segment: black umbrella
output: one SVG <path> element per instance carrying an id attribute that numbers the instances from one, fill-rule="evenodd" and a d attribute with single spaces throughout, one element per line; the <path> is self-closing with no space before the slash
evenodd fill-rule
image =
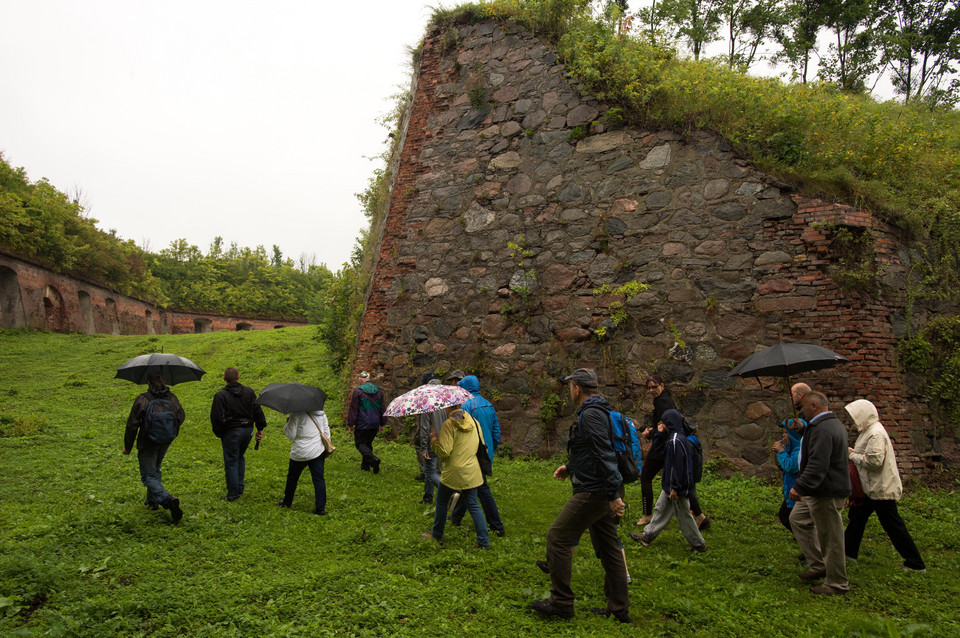
<path id="1" fill-rule="evenodd" d="M 791 382 L 789 377 L 805 372 L 833 367 L 839 363 L 849 362 L 848 359 L 825 348 L 811 344 L 780 343 L 750 355 L 729 372 L 727 376 L 752 377 L 769 376 L 786 378 L 786 392 L 790 395 Z M 790 401 L 794 411 L 794 419 L 798 418 L 791 396 Z"/>
<path id="2" fill-rule="evenodd" d="M 849 362 L 846 358 L 820 346 L 808 344 L 780 343 L 755 353 L 741 361 L 727 376 L 752 377 L 768 376 L 779 377 L 789 377 L 804 372 L 832 367 L 838 363 Z"/>
<path id="3" fill-rule="evenodd" d="M 119 367 L 114 378 L 126 380 L 139 384 L 146 384 L 148 374 L 153 373 L 161 375 L 168 386 L 183 382 L 200 380 L 205 371 L 188 359 L 176 355 L 163 353 L 154 353 L 134 357 Z"/>
<path id="4" fill-rule="evenodd" d="M 325 392 L 318 387 L 291 382 L 289 383 L 272 383 L 265 387 L 255 401 L 257 404 L 268 407 L 285 414 L 322 410 L 325 402 L 326 396 Z"/>

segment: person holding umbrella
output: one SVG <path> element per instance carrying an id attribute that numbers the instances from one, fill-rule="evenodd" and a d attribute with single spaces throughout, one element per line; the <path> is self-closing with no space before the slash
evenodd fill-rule
<path id="1" fill-rule="evenodd" d="M 142 482 L 147 489 L 145 505 L 155 510 L 161 507 L 170 511 L 173 523 L 178 523 L 183 515 L 179 499 L 171 495 L 162 484 L 161 465 L 169 446 L 185 419 L 185 412 L 176 396 L 167 387 L 161 372 L 150 372 L 146 374 L 148 390 L 137 397 L 131 409 L 125 429 L 123 454 L 128 456 L 136 440 L 137 454 Z"/>
<path id="2" fill-rule="evenodd" d="M 244 456 L 256 426 L 256 440 L 258 444 L 262 439 L 266 421 L 261 406 L 255 403 L 256 395 L 252 389 L 239 383 L 239 371 L 233 367 L 227 367 L 224 373 L 223 378 L 227 385 L 215 394 L 211 409 L 210 418 L 214 434 L 221 440 L 223 454 L 225 478 L 227 494 L 223 500 L 230 502 L 237 500 L 244 493 L 245 460 Z"/>

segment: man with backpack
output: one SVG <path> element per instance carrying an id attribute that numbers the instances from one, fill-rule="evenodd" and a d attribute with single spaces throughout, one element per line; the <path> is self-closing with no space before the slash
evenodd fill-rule
<path id="1" fill-rule="evenodd" d="M 214 434 L 221 439 L 227 495 L 223 500 L 230 502 L 237 500 L 244 493 L 245 460 L 244 455 L 253 436 L 254 425 L 257 429 L 256 438 L 257 443 L 261 442 L 266 422 L 261 406 L 255 403 L 256 393 L 249 387 L 239 384 L 239 373 L 236 368 L 228 367 L 224 373 L 223 378 L 227 385 L 215 394 L 211 409 L 210 418 Z"/>
<path id="2" fill-rule="evenodd" d="M 125 429 L 123 454 L 128 455 L 133 447 L 135 440 L 142 483 L 147 487 L 146 505 L 155 510 L 161 507 L 169 510 L 174 523 L 180 522 L 183 515 L 179 499 L 171 495 L 164 487 L 161 481 L 161 465 L 169 445 L 177 435 L 185 417 L 185 413 L 178 399 L 167 387 L 161 375 L 152 372 L 148 376 L 148 390 L 137 397 L 130 412 Z"/>
<path id="3" fill-rule="evenodd" d="M 626 571 L 617 530 L 620 517 L 624 514 L 625 505 L 621 497 L 622 484 L 612 440 L 611 406 L 598 392 L 599 384 L 596 373 L 591 369 L 580 368 L 562 380 L 568 384 L 572 401 L 578 406 L 577 419 L 571 427 L 567 444 L 568 462 L 555 470 L 554 477 L 558 481 L 570 477 L 573 493 L 547 532 L 546 566 L 551 578 L 550 598 L 531 602 L 531 607 L 543 617 L 573 618 L 574 612 L 574 594 L 570 585 L 573 553 L 584 531 L 589 531 L 595 553 L 600 558 L 605 574 L 604 590 L 607 600 L 607 607 L 590 609 L 593 613 L 610 616 L 623 623 L 630 622 Z"/>

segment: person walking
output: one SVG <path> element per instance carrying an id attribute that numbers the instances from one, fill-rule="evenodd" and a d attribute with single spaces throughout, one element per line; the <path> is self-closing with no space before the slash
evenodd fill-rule
<path id="1" fill-rule="evenodd" d="M 291 448 L 284 494 L 279 506 L 287 508 L 291 507 L 300 476 L 305 468 L 309 468 L 314 488 L 315 505 L 314 513 L 318 515 L 326 515 L 325 507 L 327 499 L 324 475 L 324 460 L 330 451 L 325 448 L 324 439 L 330 440 L 330 431 L 326 415 L 321 409 L 311 412 L 292 413 L 287 418 L 284 430 L 285 435 L 291 442 Z"/>
<path id="2" fill-rule="evenodd" d="M 161 375 L 151 372 L 147 377 L 149 389 L 136 398 L 127 419 L 122 454 L 129 455 L 135 443 L 142 484 L 147 488 L 145 505 L 154 510 L 161 507 L 170 511 L 172 523 L 178 523 L 183 517 L 179 499 L 171 495 L 162 484 L 161 464 L 173 439 L 168 436 L 158 437 L 155 433 L 170 432 L 174 439 L 185 419 L 185 412 L 176 396 L 167 387 Z"/>
<path id="3" fill-rule="evenodd" d="M 440 488 L 441 476 L 438 470 L 439 457 L 431 448 L 431 434 L 439 436 L 443 424 L 446 419 L 446 413 L 444 409 L 439 409 L 431 412 L 418 414 L 418 429 L 419 437 L 423 444 L 422 458 L 423 462 L 424 486 L 423 496 L 419 502 L 421 504 L 432 504 L 435 489 Z M 441 380 L 433 378 L 425 382 L 431 385 L 441 385 Z"/>
<path id="4" fill-rule="evenodd" d="M 788 496 L 796 502 L 789 519 L 793 533 L 809 565 L 809 569 L 798 576 L 807 583 L 823 579 L 823 584 L 810 586 L 810 593 L 826 595 L 843 594 L 849 591 L 844 552 L 844 531 L 841 513 L 846 499 L 852 493 L 848 469 L 848 450 L 846 430 L 837 416 L 829 410 L 827 399 L 821 392 L 810 392 L 802 398 L 802 414 L 807 423 L 801 443 L 800 466 L 797 479 Z"/>
<path id="5" fill-rule="evenodd" d="M 652 518 L 642 533 L 629 533 L 630 537 L 648 547 L 656 538 L 672 517 L 676 516 L 681 532 L 689 544 L 691 550 L 703 553 L 707 551 L 706 544 L 701 534 L 689 505 L 689 495 L 694 488 L 694 479 L 693 456 L 691 445 L 683 431 L 683 416 L 676 410 L 666 410 L 658 426 L 661 435 L 665 436 L 664 447 L 664 465 L 662 477 L 662 489 L 654 510 Z"/>
<path id="6" fill-rule="evenodd" d="M 471 393 L 474 397 L 466 402 L 460 407 L 472 416 L 480 425 L 492 467 L 495 451 L 499 446 L 501 434 L 499 421 L 494 406 L 480 394 L 478 378 L 474 375 L 468 375 L 456 384 Z M 477 496 L 488 524 L 498 537 L 504 537 L 505 529 L 486 477 L 483 475 L 483 482 L 477 491 Z M 461 501 L 456 503 L 451 514 L 451 522 L 455 525 L 459 525 L 465 513 L 465 504 Z"/>
<path id="7" fill-rule="evenodd" d="M 888 434 L 880 421 L 876 407 L 870 401 L 861 399 L 848 404 L 845 408 L 853 420 L 859 433 L 854 447 L 848 449 L 848 459 L 856 468 L 864 494 L 862 498 L 851 497 L 848 525 L 844 533 L 844 544 L 846 557 L 857 559 L 866 523 L 874 511 L 882 527 L 904 561 L 902 569 L 906 571 L 925 571 L 926 567 L 917 547 L 898 511 L 897 502 L 902 496 L 902 483 L 899 474 L 894 450 Z"/>
<path id="8" fill-rule="evenodd" d="M 355 446 L 362 456 L 360 469 L 364 471 L 372 470 L 374 474 L 379 474 L 381 461 L 373 452 L 372 444 L 377 434 L 387 421 L 385 414 L 386 404 L 383 393 L 378 386 L 370 381 L 370 374 L 364 370 L 358 376 L 361 385 L 353 391 L 349 405 L 347 419 L 348 431 L 354 435 Z"/>
<path id="9" fill-rule="evenodd" d="M 571 479 L 573 494 L 547 531 L 546 548 L 546 568 L 552 581 L 549 599 L 532 601 L 531 606 L 540 616 L 567 618 L 574 617 L 574 593 L 571 587 L 572 556 L 584 531 L 589 530 L 595 554 L 599 557 L 605 573 L 604 591 L 607 601 L 607 607 L 590 609 L 594 613 L 613 617 L 624 624 L 630 621 L 626 569 L 618 533 L 618 523 L 625 511 L 625 505 L 621 497 L 622 483 L 612 442 L 612 424 L 609 414 L 611 407 L 604 397 L 598 393 L 599 382 L 594 369 L 580 368 L 562 380 L 567 383 L 571 399 L 577 407 L 576 420 L 570 427 L 567 446 L 568 462 L 556 469 L 553 475 L 556 480 Z"/>
<path id="10" fill-rule="evenodd" d="M 239 383 L 240 374 L 235 367 L 227 367 L 223 376 L 226 386 L 217 392 L 213 400 L 210 416 L 213 432 L 221 440 L 227 493 L 223 500 L 230 502 L 235 501 L 244 493 L 245 481 L 245 453 L 253 436 L 255 426 L 257 444 L 263 439 L 266 420 L 261 407 L 255 403 L 256 397 L 254 390 Z"/>
<path id="11" fill-rule="evenodd" d="M 444 461 L 437 493 L 433 527 L 430 532 L 424 532 L 420 536 L 442 542 L 447 512 L 447 503 L 455 492 L 461 493 L 459 501 L 463 501 L 474 523 L 476 538 L 474 548 L 490 549 L 490 542 L 485 518 L 476 498 L 478 488 L 482 483 L 482 473 L 476 456 L 482 436 L 479 425 L 468 413 L 456 406 L 444 408 L 448 418 L 444 421 L 439 436 L 431 430 L 429 434 L 432 451 Z"/>

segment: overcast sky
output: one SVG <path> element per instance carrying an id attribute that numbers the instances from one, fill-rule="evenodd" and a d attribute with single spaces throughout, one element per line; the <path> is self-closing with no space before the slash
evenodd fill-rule
<path id="1" fill-rule="evenodd" d="M 279 245 L 285 257 L 298 259 L 304 252 L 335 271 L 347 260 L 365 218 L 355 197 L 381 162 L 368 160 L 382 152 L 388 131 L 375 121 L 393 107 L 392 95 L 409 87 L 410 70 L 408 48 L 419 44 L 432 11 L 423 0 L 369 0 L 360 3 L 295 0 L 204 0 L 152 2 L 131 0 L 0 0 L 0 150 L 11 165 L 25 168 L 31 181 L 47 177 L 55 187 L 72 195 L 78 187 L 97 225 L 157 252 L 179 237 L 207 252 L 214 236 L 248 247 Z"/>

